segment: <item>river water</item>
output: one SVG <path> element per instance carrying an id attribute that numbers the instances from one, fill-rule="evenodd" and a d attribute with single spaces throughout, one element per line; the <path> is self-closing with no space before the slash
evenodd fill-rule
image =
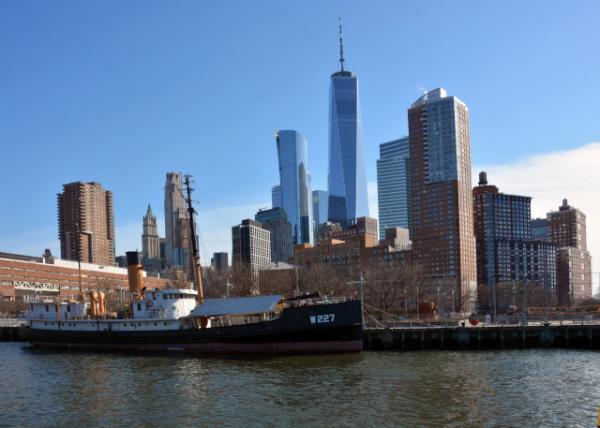
<path id="1" fill-rule="evenodd" d="M 245 427 L 282 426 L 374 426 L 451 426 L 596 427 L 600 398 L 600 353 L 591 351 L 545 350 L 483 352 L 367 352 L 349 355 L 269 358 L 265 359 L 203 359 L 178 356 L 131 356 L 125 355 L 43 352 L 31 349 L 24 343 L 0 343 L 0 426 L 241 426 Z"/>

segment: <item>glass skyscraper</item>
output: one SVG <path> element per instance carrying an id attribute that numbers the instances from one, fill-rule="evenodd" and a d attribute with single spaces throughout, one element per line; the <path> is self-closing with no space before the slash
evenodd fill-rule
<path id="1" fill-rule="evenodd" d="M 319 225 L 328 222 L 328 208 L 329 196 L 327 191 L 321 190 L 314 190 L 312 193 L 313 213 L 314 229 L 314 235 L 316 240 Z"/>
<path id="2" fill-rule="evenodd" d="M 282 207 L 281 206 L 281 187 L 280 185 L 276 185 L 272 187 L 272 208 Z"/>
<path id="3" fill-rule="evenodd" d="M 342 224 L 346 226 L 359 217 L 368 216 L 368 203 L 366 177 L 363 155 L 358 83 L 356 75 L 344 69 L 342 34 L 340 24 L 340 71 L 331 74 L 330 89 L 329 118 L 329 163 L 328 180 L 329 202 L 329 220 Z"/>
<path id="4" fill-rule="evenodd" d="M 255 220 L 261 223 L 263 228 L 271 232 L 271 262 L 283 262 L 287 263 L 293 255 L 292 230 L 292 226 L 287 220 L 287 216 L 285 210 L 280 207 L 276 207 L 266 210 L 259 210 L 255 216 Z"/>
<path id="5" fill-rule="evenodd" d="M 297 244 L 304 243 L 313 243 L 312 206 L 310 184 L 310 174 L 308 170 L 308 147 L 307 140 L 300 134 L 293 130 L 281 130 L 276 132 L 276 140 L 279 163 L 280 185 L 280 197 L 281 207 L 285 210 L 288 220 L 292 226 L 293 243 Z"/>
<path id="6" fill-rule="evenodd" d="M 380 158 L 377 162 L 377 175 L 379 218 L 379 239 L 385 239 L 385 228 L 397 227 L 409 228 L 408 187 L 409 137 L 405 137 L 396 140 L 381 144 L 380 147 Z"/>

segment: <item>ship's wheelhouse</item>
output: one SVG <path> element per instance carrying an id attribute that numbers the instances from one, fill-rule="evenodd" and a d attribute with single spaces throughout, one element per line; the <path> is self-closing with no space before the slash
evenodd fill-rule
<path id="1" fill-rule="evenodd" d="M 196 301 L 197 291 L 189 289 L 166 289 L 164 290 L 145 291 L 142 296 L 143 298 L 132 302 L 132 310 L 133 318 L 140 319 L 150 319 L 154 318 L 167 319 L 177 319 L 188 316 L 196 306 Z"/>

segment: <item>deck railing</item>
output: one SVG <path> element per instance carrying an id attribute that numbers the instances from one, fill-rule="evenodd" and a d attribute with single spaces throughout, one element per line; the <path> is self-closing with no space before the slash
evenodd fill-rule
<path id="1" fill-rule="evenodd" d="M 0 328 L 13 328 L 22 326 L 27 325 L 27 320 L 23 319 L 11 318 L 0 318 Z"/>

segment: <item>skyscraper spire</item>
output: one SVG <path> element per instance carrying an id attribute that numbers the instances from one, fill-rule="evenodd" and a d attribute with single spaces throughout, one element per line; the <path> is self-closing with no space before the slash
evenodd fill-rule
<path id="1" fill-rule="evenodd" d="M 340 61 L 341 71 L 344 71 L 344 65 L 343 46 L 343 39 L 342 24 L 341 17 L 339 17 L 339 32 L 340 52 Z"/>

